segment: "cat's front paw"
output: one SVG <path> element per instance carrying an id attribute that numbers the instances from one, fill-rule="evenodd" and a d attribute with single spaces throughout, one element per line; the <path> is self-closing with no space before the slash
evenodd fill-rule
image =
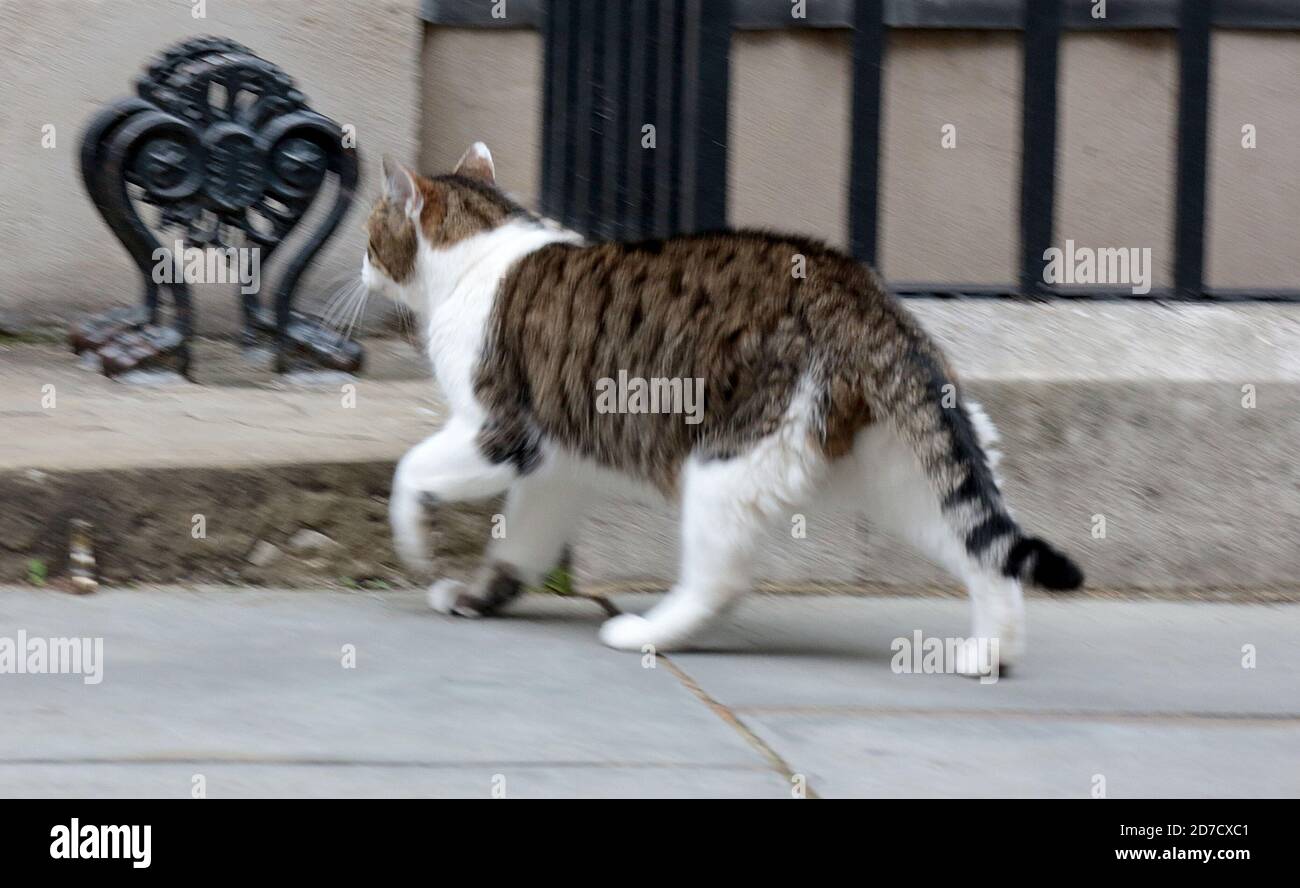
<path id="1" fill-rule="evenodd" d="M 442 579 L 435 582 L 427 592 L 427 602 L 437 612 L 449 615 L 473 618 L 482 616 L 481 612 L 474 607 L 473 601 L 468 594 L 468 586 L 462 582 L 450 579 Z"/>
<path id="2" fill-rule="evenodd" d="M 656 645 L 652 623 L 641 615 L 625 614 L 610 619 L 603 623 L 599 631 L 599 638 L 602 643 L 614 649 L 640 652 L 645 645 Z"/>

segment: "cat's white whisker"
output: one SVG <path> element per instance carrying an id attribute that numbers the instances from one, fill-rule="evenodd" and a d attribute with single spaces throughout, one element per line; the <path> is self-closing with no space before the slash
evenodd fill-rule
<path id="1" fill-rule="evenodd" d="M 363 289 L 360 294 L 357 300 L 357 307 L 355 308 L 344 335 L 345 340 L 351 339 L 352 333 L 358 321 L 363 318 L 368 302 L 368 291 Z"/>
<path id="2" fill-rule="evenodd" d="M 351 313 L 354 303 L 360 298 L 364 291 L 364 286 L 359 280 L 355 280 L 339 292 L 332 302 L 327 312 L 322 319 L 323 323 L 330 328 L 337 329 L 345 318 Z"/>
<path id="3" fill-rule="evenodd" d="M 353 290 L 361 284 L 357 278 L 339 285 L 332 295 L 326 301 L 324 307 L 320 314 L 321 322 L 327 326 L 332 326 L 332 322 L 341 308 L 351 297 Z"/>

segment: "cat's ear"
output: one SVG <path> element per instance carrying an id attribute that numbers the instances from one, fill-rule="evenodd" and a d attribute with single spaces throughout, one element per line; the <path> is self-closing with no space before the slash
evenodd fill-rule
<path id="1" fill-rule="evenodd" d="M 495 171 L 492 156 L 486 145 L 482 142 L 474 142 L 462 156 L 454 170 L 455 174 L 484 182 L 489 185 L 495 185 Z"/>
<path id="2" fill-rule="evenodd" d="M 382 165 L 385 193 L 389 200 L 404 208 L 407 216 L 412 219 L 418 219 L 424 204 L 424 196 L 416 184 L 415 175 L 402 165 L 393 161 L 390 156 L 384 155 Z"/>

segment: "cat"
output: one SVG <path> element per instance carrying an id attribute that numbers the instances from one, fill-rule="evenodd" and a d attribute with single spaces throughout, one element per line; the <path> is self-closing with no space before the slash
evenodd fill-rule
<path id="1" fill-rule="evenodd" d="M 773 523 L 814 505 L 848 504 L 909 542 L 965 583 L 973 604 L 973 638 L 997 638 L 1003 666 L 1024 654 L 1023 582 L 1052 590 L 1073 590 L 1084 582 L 1079 567 L 1049 544 L 1022 532 L 1003 503 L 989 449 L 997 433 L 978 405 L 967 399 L 940 349 L 866 265 L 811 239 L 754 231 L 689 234 L 660 240 L 590 243 L 577 233 L 524 209 L 497 187 L 491 152 L 475 142 L 450 174 L 426 178 L 385 159 L 383 194 L 371 210 L 362 279 L 369 291 L 403 303 L 425 320 L 429 355 L 450 412 L 444 427 L 404 455 L 395 470 L 389 509 L 395 547 L 406 564 L 427 571 L 425 511 L 439 503 L 506 495 L 505 538 L 492 540 L 478 578 L 469 584 L 439 579 L 428 592 L 434 609 L 463 617 L 491 615 L 553 570 L 592 500 L 604 490 L 655 490 L 680 506 L 682 551 L 679 578 L 668 595 L 644 615 L 617 615 L 601 625 L 600 640 L 617 649 L 668 651 L 685 645 L 751 586 L 750 566 L 760 535 Z M 601 379 L 703 381 L 703 409 L 693 420 L 679 411 L 629 412 L 598 405 Z"/>

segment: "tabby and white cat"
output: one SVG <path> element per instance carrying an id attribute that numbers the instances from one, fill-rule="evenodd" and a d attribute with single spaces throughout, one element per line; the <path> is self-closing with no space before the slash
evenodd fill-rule
<path id="1" fill-rule="evenodd" d="M 965 583 L 974 605 L 973 638 L 998 638 L 1003 665 L 1022 653 L 1025 639 L 1021 582 L 1059 591 L 1082 584 L 1080 569 L 1044 541 L 1023 534 L 1004 506 L 986 448 L 996 434 L 978 406 L 965 398 L 941 351 L 865 265 L 819 243 L 797 237 L 750 231 L 698 234 L 634 243 L 596 243 L 523 209 L 497 188 L 491 154 L 480 142 L 467 151 L 452 174 L 426 178 L 385 162 L 384 193 L 370 215 L 363 280 L 370 290 L 406 304 L 425 318 L 429 355 L 451 413 L 443 428 L 402 457 L 393 480 L 390 515 L 397 552 L 412 567 L 427 569 L 425 510 L 436 503 L 507 495 L 505 538 L 491 541 L 483 571 L 471 585 L 441 579 L 431 587 L 430 602 L 440 611 L 465 616 L 490 615 L 553 569 L 595 495 L 607 488 L 652 488 L 680 505 L 682 556 L 677 584 L 648 614 L 616 616 L 602 625 L 600 639 L 614 648 L 668 650 L 682 645 L 751 586 L 751 562 L 764 529 L 810 507 L 848 503 L 910 542 Z M 620 377 L 703 380 L 704 414 L 605 412 L 597 408 L 598 380 Z"/>

